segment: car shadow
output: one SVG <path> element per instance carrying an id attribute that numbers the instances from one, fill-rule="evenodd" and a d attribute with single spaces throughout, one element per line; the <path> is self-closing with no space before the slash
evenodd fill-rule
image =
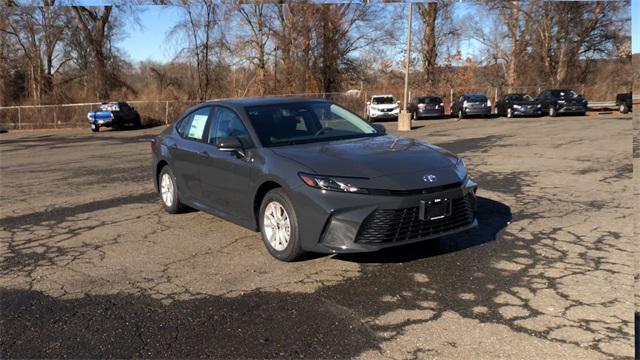
<path id="1" fill-rule="evenodd" d="M 512 216 L 510 207 L 502 203 L 487 198 L 479 197 L 478 202 L 477 217 L 478 227 L 459 233 L 424 241 L 381 250 L 377 252 L 367 253 L 341 254 L 334 255 L 333 258 L 337 260 L 359 263 L 404 263 L 458 251 L 495 241 L 511 221 Z"/>

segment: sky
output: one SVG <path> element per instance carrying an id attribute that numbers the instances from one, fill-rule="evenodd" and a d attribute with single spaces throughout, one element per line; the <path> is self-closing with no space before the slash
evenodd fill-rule
<path id="1" fill-rule="evenodd" d="M 180 17 L 177 8 L 168 6 L 140 6 L 140 26 L 132 25 L 128 27 L 126 36 L 117 44 L 133 62 L 138 62 L 148 60 L 163 62 L 171 61 L 175 51 L 175 44 L 165 42 L 167 34 Z M 632 22 L 632 53 L 640 53 L 640 0 L 632 0 L 632 14 L 637 14 Z M 460 44 L 463 56 L 473 55 L 478 46 L 474 41 L 464 41 Z M 459 17 L 475 10 L 463 4 L 458 4 Z"/>
<path id="2" fill-rule="evenodd" d="M 635 53 L 640 53 L 640 0 L 632 0 L 632 51 L 635 55 Z"/>
<path id="3" fill-rule="evenodd" d="M 161 62 L 169 62 L 174 53 L 172 44 L 165 42 L 167 34 L 171 29 L 179 20 L 179 15 L 176 8 L 167 6 L 140 6 L 140 26 L 132 25 L 128 27 L 126 37 L 117 45 L 135 62 L 149 60 Z"/>

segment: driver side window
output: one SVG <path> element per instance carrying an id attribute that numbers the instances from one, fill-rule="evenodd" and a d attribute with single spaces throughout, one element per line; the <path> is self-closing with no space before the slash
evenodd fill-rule
<path id="1" fill-rule="evenodd" d="M 209 143 L 213 144 L 217 144 L 218 139 L 226 137 L 237 137 L 242 145 L 246 148 L 253 146 L 249 133 L 241 120 L 235 112 L 227 108 L 221 107 L 215 107 L 214 120 L 210 127 L 209 138 Z"/>

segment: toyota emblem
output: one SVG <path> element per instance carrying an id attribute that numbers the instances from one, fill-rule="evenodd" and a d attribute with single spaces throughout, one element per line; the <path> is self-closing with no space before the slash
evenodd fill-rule
<path id="1" fill-rule="evenodd" d="M 431 174 L 428 174 L 423 176 L 423 181 L 428 182 L 432 182 L 430 183 L 436 182 L 437 178 L 436 176 Z"/>

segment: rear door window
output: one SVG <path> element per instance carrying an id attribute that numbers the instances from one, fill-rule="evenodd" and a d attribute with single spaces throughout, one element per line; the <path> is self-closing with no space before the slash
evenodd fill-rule
<path id="1" fill-rule="evenodd" d="M 180 123 L 177 130 L 180 135 L 185 138 L 197 141 L 202 141 L 204 137 L 205 131 L 211 110 L 211 106 L 207 106 L 199 109 L 191 113 L 184 118 Z"/>

